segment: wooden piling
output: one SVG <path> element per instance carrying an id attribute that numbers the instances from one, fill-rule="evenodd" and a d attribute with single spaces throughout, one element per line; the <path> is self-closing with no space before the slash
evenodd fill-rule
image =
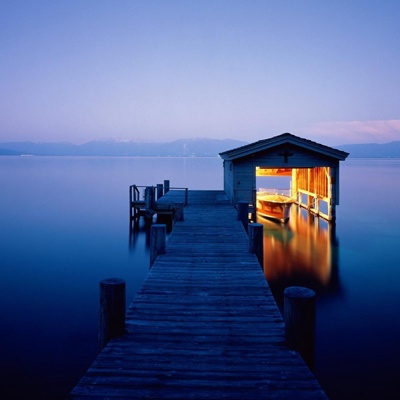
<path id="1" fill-rule="evenodd" d="M 138 189 L 137 189 L 136 185 L 130 185 L 129 190 L 129 207 L 130 221 L 132 221 L 136 220 L 137 216 L 137 214 L 135 206 L 136 197 L 138 193 Z"/>
<path id="2" fill-rule="evenodd" d="M 310 368 L 314 367 L 315 344 L 315 331 L 316 309 L 316 295 L 314 291 L 305 287 L 293 286 L 285 289 L 284 294 L 284 311 L 285 333 L 285 337 L 288 347 L 298 351 Z"/>
<path id="3" fill-rule="evenodd" d="M 255 253 L 262 269 L 263 269 L 264 253 L 263 244 L 264 240 L 263 235 L 264 231 L 263 229 L 263 225 L 259 223 L 252 223 L 248 225 L 249 245 L 249 252 Z"/>
<path id="4" fill-rule="evenodd" d="M 145 200 L 146 208 L 149 210 L 154 210 L 155 206 L 155 191 L 153 186 L 149 186 L 145 188 Z"/>
<path id="5" fill-rule="evenodd" d="M 178 202 L 180 203 L 175 203 L 175 217 L 174 215 L 175 221 L 184 221 L 184 203 L 182 202 Z"/>
<path id="6" fill-rule="evenodd" d="M 237 203 L 238 221 L 239 219 L 242 223 L 247 233 L 248 229 L 249 217 L 248 218 L 249 210 L 249 203 L 245 201 L 240 201 Z"/>
<path id="7" fill-rule="evenodd" d="M 163 195 L 163 184 L 157 184 L 156 188 L 157 192 L 157 200 L 161 198 Z"/>
<path id="8" fill-rule="evenodd" d="M 130 220 L 131 222 L 134 218 L 134 214 L 133 199 L 133 186 L 132 184 L 129 188 L 129 212 Z"/>
<path id="9" fill-rule="evenodd" d="M 168 192 L 170 189 L 170 181 L 168 180 L 164 180 L 164 194 L 168 193 Z"/>
<path id="10" fill-rule="evenodd" d="M 166 245 L 166 224 L 152 224 L 150 231 L 150 269 L 158 255 L 165 253 Z"/>
<path id="11" fill-rule="evenodd" d="M 125 307 L 126 301 L 125 296 L 126 288 L 126 284 L 124 280 L 119 278 L 111 278 L 100 281 L 100 307 L 99 330 L 99 353 L 104 348 L 109 340 L 113 338 L 125 334 Z"/>

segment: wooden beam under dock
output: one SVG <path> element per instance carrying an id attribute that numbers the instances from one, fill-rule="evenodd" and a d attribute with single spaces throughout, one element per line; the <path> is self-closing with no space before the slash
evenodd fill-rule
<path id="1" fill-rule="evenodd" d="M 126 315 L 126 334 L 110 341 L 71 393 L 71 399 L 241 399 L 328 399 L 318 382 L 297 352 L 289 350 L 285 345 L 283 320 L 255 255 L 249 252 L 249 239 L 235 210 L 222 191 L 190 191 L 183 221 L 177 221 L 167 240 L 165 253 L 158 256 Z"/>

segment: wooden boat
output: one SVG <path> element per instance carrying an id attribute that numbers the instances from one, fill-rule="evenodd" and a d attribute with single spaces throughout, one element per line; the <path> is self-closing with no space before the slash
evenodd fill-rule
<path id="1" fill-rule="evenodd" d="M 287 222 L 289 218 L 291 205 L 294 203 L 294 199 L 283 194 L 261 192 L 257 192 L 257 203 L 256 210 L 258 214 L 264 217 L 273 219 L 278 220 L 282 222 Z"/>

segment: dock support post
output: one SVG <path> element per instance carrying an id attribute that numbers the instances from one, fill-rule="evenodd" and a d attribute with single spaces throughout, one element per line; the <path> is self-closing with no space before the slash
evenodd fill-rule
<path id="1" fill-rule="evenodd" d="M 184 221 L 184 203 L 176 203 L 175 206 L 175 221 Z"/>
<path id="2" fill-rule="evenodd" d="M 248 228 L 249 216 L 248 218 L 249 210 L 249 203 L 245 201 L 239 201 L 237 204 L 238 218 L 242 223 L 247 233 L 248 230 Z"/>
<path id="3" fill-rule="evenodd" d="M 125 334 L 125 303 L 126 305 L 125 292 L 126 284 L 124 280 L 119 278 L 111 278 L 100 281 L 100 308 L 99 331 L 99 353 L 104 348 L 109 340 L 113 338 Z"/>
<path id="4" fill-rule="evenodd" d="M 249 245 L 249 253 L 255 253 L 262 269 L 263 269 L 264 252 L 263 245 L 263 225 L 259 223 L 252 223 L 248 225 Z"/>
<path id="5" fill-rule="evenodd" d="M 133 205 L 134 199 L 134 185 L 131 185 L 129 188 L 129 209 L 130 221 L 132 221 L 135 219 L 136 215 L 134 204 Z"/>
<path id="6" fill-rule="evenodd" d="M 285 333 L 286 344 L 292 349 L 298 351 L 310 368 L 314 368 L 315 344 L 315 331 L 316 309 L 316 295 L 314 291 L 304 287 L 297 286 L 287 287 L 284 291 L 284 311 Z"/>
<path id="7" fill-rule="evenodd" d="M 155 206 L 155 191 L 153 186 L 150 186 L 145 188 L 145 197 L 146 209 L 149 210 L 154 210 Z"/>
<path id="8" fill-rule="evenodd" d="M 163 184 L 157 184 L 156 189 L 157 187 L 157 200 L 161 198 L 163 195 Z"/>
<path id="9" fill-rule="evenodd" d="M 332 224 L 335 224 L 336 220 L 336 209 L 335 205 L 332 198 L 331 200 L 330 198 L 330 202 L 328 205 L 328 220 L 331 221 Z"/>
<path id="10" fill-rule="evenodd" d="M 155 260 L 159 254 L 164 254 L 166 247 L 166 224 L 152 224 L 150 231 L 150 268 L 151 268 Z"/>
<path id="11" fill-rule="evenodd" d="M 155 188 L 152 186 L 150 186 L 145 188 L 145 202 L 146 212 L 144 216 L 144 218 L 146 226 L 150 225 L 151 224 L 153 220 L 153 216 L 155 212 L 155 205 L 156 201 L 155 196 Z"/>
<path id="12" fill-rule="evenodd" d="M 166 194 L 170 189 L 170 181 L 168 180 L 164 180 L 164 194 Z"/>

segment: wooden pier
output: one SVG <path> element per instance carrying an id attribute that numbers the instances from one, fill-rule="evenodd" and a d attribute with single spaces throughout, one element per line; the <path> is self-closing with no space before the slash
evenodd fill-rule
<path id="1" fill-rule="evenodd" d="M 188 198 L 188 188 L 171 188 L 171 191 L 166 199 L 162 199 L 170 190 L 169 181 L 165 180 L 163 184 L 159 184 L 156 186 L 145 186 L 131 185 L 129 188 L 129 199 L 130 221 L 136 226 L 139 222 L 141 216 L 147 221 L 151 221 L 156 213 L 158 220 L 159 220 L 168 225 L 169 230 L 172 229 L 172 225 L 175 220 L 180 220 L 183 209 L 187 204 Z"/>
<path id="2" fill-rule="evenodd" d="M 327 399 L 326 395 L 298 353 L 287 348 L 284 339 L 284 324 L 256 256 L 249 252 L 249 239 L 236 213 L 223 191 L 189 191 L 183 221 L 177 221 L 167 240 L 165 253 L 158 256 L 126 315 L 126 334 L 110 341 L 71 393 L 71 399 L 292 399 Z M 170 192 L 170 201 L 177 201 Z M 162 199 L 168 203 L 168 195 Z"/>

